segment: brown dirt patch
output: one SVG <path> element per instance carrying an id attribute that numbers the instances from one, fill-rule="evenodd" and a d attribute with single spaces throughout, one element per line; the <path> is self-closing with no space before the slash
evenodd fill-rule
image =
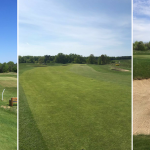
<path id="1" fill-rule="evenodd" d="M 133 134 L 150 134 L 150 79 L 146 79 L 142 80 L 134 80 L 133 83 Z"/>

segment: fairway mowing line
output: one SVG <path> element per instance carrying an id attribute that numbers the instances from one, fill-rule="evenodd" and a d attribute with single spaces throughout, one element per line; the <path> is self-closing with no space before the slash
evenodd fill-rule
<path id="1" fill-rule="evenodd" d="M 18 74 L 14 72 L 10 72 L 8 73 L 0 73 L 0 75 L 9 75 L 7 74 L 11 75 L 9 74 L 13 75 L 17 75 Z"/>
<path id="2" fill-rule="evenodd" d="M 112 83 L 123 84 L 131 87 L 130 83 L 130 79 L 129 72 L 131 71 L 118 71 L 118 74 L 117 72 L 116 74 L 117 71 L 112 71 L 110 67 L 106 72 L 105 69 L 103 73 L 103 68 L 101 71 L 97 71 L 91 67 L 87 65 L 82 65 L 82 66 L 78 64 L 77 64 L 70 66 L 70 72 L 86 77 L 91 78 L 93 79 L 102 81 Z"/>
<path id="3" fill-rule="evenodd" d="M 150 103 L 150 96 L 149 98 L 150 92 L 150 79 L 146 79 L 142 80 L 134 80 L 133 83 L 133 134 L 137 135 L 138 134 L 146 134 L 146 135 L 150 134 L 150 107 L 149 109 Z"/>
<path id="4" fill-rule="evenodd" d="M 4 87 L 17 87 L 17 81 L 13 80 L 0 80 L 0 85 Z"/>
<path id="5" fill-rule="evenodd" d="M 0 77 L 0 80 L 17 80 L 17 78 L 13 77 Z"/>

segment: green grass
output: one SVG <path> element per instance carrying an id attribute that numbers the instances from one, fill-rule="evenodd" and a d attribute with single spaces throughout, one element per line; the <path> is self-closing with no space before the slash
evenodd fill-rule
<path id="1" fill-rule="evenodd" d="M 123 72 L 113 71 L 109 69 L 110 65 L 105 67 L 96 65 L 94 70 L 94 66 L 82 65 L 78 64 L 63 66 L 33 67 L 30 65 L 20 64 L 20 81 L 21 87 L 19 91 L 20 98 L 19 121 L 19 126 L 20 130 L 19 137 L 19 149 L 34 149 L 38 140 L 43 149 L 70 150 L 78 149 L 91 150 L 103 149 L 112 150 L 122 150 L 131 149 L 131 76 L 131 72 Z M 117 78 L 112 81 L 111 76 L 115 77 L 116 74 Z M 97 68 L 100 71 L 96 71 Z"/>
<path id="2" fill-rule="evenodd" d="M 150 55 L 134 55 L 133 58 L 133 79 L 145 79 L 150 78 Z"/>
<path id="3" fill-rule="evenodd" d="M 133 150 L 149 150 L 150 148 L 150 135 L 135 135 L 137 136 L 133 136 Z"/>
<path id="4" fill-rule="evenodd" d="M 17 95 L 17 81 L 16 77 L 17 75 L 13 73 L 0 73 L 0 147 L 1 145 L 0 149 L 10 150 L 16 150 L 17 148 L 17 107 L 16 105 L 10 108 L 8 108 L 9 104 L 9 99 L 10 101 L 11 97 L 16 97 Z M 3 98 L 3 102 L 2 99 L 2 92 L 4 88 L 5 90 Z"/>

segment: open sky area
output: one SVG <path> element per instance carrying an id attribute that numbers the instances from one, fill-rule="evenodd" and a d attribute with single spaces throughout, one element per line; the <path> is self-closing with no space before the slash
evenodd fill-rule
<path id="1" fill-rule="evenodd" d="M 138 41 L 149 42 L 150 40 L 150 33 L 149 35 L 150 31 L 150 1 L 148 0 L 133 0 L 133 42 Z"/>
<path id="2" fill-rule="evenodd" d="M 93 54 L 96 56 L 100 56 L 101 54 L 105 54 L 109 56 L 131 56 L 131 0 L 81 0 L 40 0 L 20 0 L 19 3 L 19 55 L 23 56 L 28 55 L 40 56 L 47 55 L 55 55 L 59 53 L 69 54 L 74 53 L 85 56 L 90 56 L 88 55 Z"/>
<path id="3" fill-rule="evenodd" d="M 0 1 L 0 17 L 1 21 L 0 34 L 0 49 L 1 47 L 0 54 L 0 63 L 2 63 L 12 61 L 15 63 L 17 62 L 17 0 L 4 0 Z"/>

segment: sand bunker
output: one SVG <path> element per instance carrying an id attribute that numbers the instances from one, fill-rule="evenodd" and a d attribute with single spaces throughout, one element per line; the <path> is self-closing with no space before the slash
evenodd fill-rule
<path id="1" fill-rule="evenodd" d="M 111 70 L 119 71 L 123 71 L 126 72 L 130 70 L 127 70 L 119 68 L 112 68 Z"/>
<path id="2" fill-rule="evenodd" d="M 150 79 L 146 79 L 142 80 L 134 80 L 133 83 L 133 134 L 150 134 Z"/>

